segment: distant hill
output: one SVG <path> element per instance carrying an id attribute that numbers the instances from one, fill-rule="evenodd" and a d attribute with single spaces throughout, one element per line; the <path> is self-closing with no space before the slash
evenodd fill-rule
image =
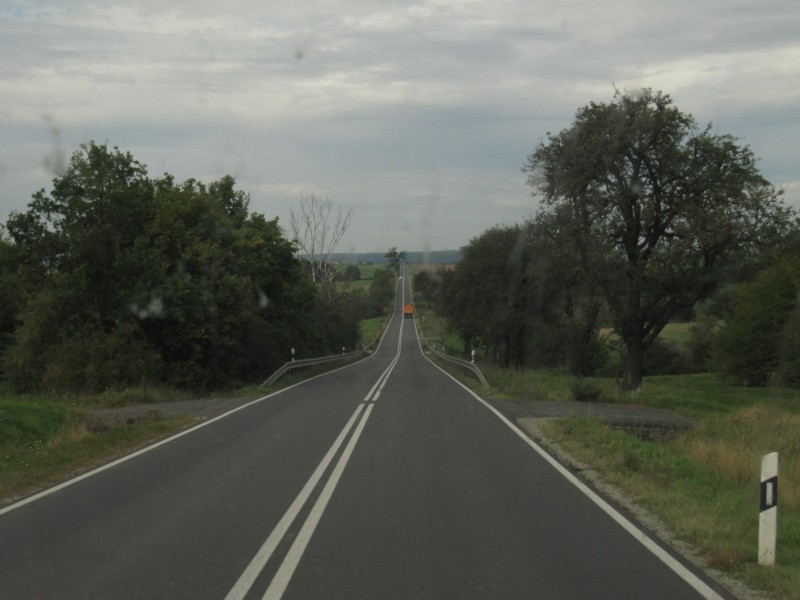
<path id="1" fill-rule="evenodd" d="M 460 250 L 446 250 L 444 251 L 432 251 L 428 252 L 420 251 L 411 251 L 407 252 L 407 262 L 411 264 L 445 265 L 456 264 L 461 259 L 461 254 Z M 386 264 L 386 259 L 383 253 L 377 252 L 375 253 L 333 253 L 330 260 L 337 263 L 358 264 Z"/>

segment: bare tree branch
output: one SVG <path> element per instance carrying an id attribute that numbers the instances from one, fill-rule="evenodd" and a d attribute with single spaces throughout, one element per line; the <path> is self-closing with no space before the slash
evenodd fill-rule
<path id="1" fill-rule="evenodd" d="M 334 201 L 327 197 L 321 199 L 313 195 L 301 196 L 298 210 L 290 209 L 290 226 L 293 237 L 300 251 L 310 263 L 312 280 L 316 283 L 331 282 L 335 275 L 335 270 L 330 267 L 330 257 L 352 221 L 353 213 L 352 209 L 344 211 L 338 206 L 334 212 Z"/>

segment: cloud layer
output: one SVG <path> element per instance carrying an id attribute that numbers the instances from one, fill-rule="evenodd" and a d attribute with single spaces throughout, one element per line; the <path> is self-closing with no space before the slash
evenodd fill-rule
<path id="1" fill-rule="evenodd" d="M 578 106 L 611 99 L 615 87 L 630 90 L 645 86 L 670 93 L 680 109 L 751 145 L 767 178 L 786 189 L 786 202 L 800 206 L 800 176 L 796 167 L 800 148 L 800 12 L 795 1 L 683 1 L 624 0 L 607 2 L 528 0 L 384 2 L 349 0 L 307 3 L 242 1 L 104 2 L 7 2 L 0 10 L 0 219 L 26 206 L 32 192 L 48 185 L 80 143 L 94 139 L 131 151 L 155 176 L 163 172 L 210 181 L 230 172 L 251 195 L 251 209 L 288 223 L 288 212 L 303 193 L 329 196 L 356 215 L 341 250 L 375 251 L 394 246 L 411 250 L 457 248 L 493 224 L 515 222 L 532 215 L 536 209 L 519 166 L 546 132 L 568 127 Z"/>

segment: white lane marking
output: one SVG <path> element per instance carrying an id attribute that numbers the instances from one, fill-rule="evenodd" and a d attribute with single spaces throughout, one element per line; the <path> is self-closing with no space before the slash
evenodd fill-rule
<path id="1" fill-rule="evenodd" d="M 274 578 L 263 596 L 263 600 L 279 600 L 285 591 L 318 525 L 332 495 L 350 458 L 367 421 L 375 405 L 370 403 L 331 475 L 296 538 Z"/>
<path id="2" fill-rule="evenodd" d="M 495 408 L 442 368 L 425 355 L 417 335 L 418 344 L 421 352 L 425 358 L 488 409 L 563 476 L 628 533 L 694 589 L 704 598 L 711 600 L 724 600 L 721 596 L 701 579 L 609 504 L 537 444 L 525 433 Z"/>
<path id="3" fill-rule="evenodd" d="M 369 410 L 373 406 L 370 402 L 376 400 L 386 381 L 393 365 L 389 365 L 381 375 L 358 406 L 326 454 L 300 492 L 240 577 L 227 595 L 225 600 L 239 600 L 244 598 L 271 557 L 278 545 L 301 510 L 306 503 L 355 423 L 365 405 Z"/>
<path id="4" fill-rule="evenodd" d="M 300 531 L 269 587 L 264 597 L 280 597 L 287 586 L 310 540 L 359 438 L 375 404 L 380 396 L 400 356 L 402 333 L 402 326 L 399 332 L 397 352 L 389 365 L 379 376 L 310 478 L 228 594 L 224 600 L 241 600 L 248 594 L 255 581 L 270 559 L 282 539 L 317 485 L 357 420 L 358 423 L 353 434 Z M 359 413 L 366 406 L 362 419 L 358 420 Z"/>
<path id="5" fill-rule="evenodd" d="M 364 404 L 359 404 L 346 424 L 326 454 L 300 492 L 238 580 L 227 595 L 225 600 L 236 600 L 244 598 L 250 589 L 261 571 L 269 560 L 292 523 L 310 496 L 362 411 Z"/>
<path id="6" fill-rule="evenodd" d="M 104 465 L 13 503 L 4 507 L 0 508 L 0 516 L 87 479 L 155 449 L 181 438 L 244 409 L 321 377 L 352 367 L 362 361 L 357 362 L 320 374 L 254 400 L 169 437 L 159 441 Z M 368 360 L 376 356 L 394 319 L 395 311 L 393 311 L 386 329 L 380 339 L 375 352 L 361 360 Z"/>
<path id="7" fill-rule="evenodd" d="M 4 514 L 75 484 L 86 479 L 171 442 L 196 431 L 230 415 L 262 401 L 284 392 L 305 382 L 300 382 L 291 386 L 254 400 L 248 403 L 233 409 L 223 414 L 203 422 L 193 427 L 116 460 L 43 491 L 0 509 L 0 515 Z"/>
<path id="8" fill-rule="evenodd" d="M 87 472 L 0 509 L 0 516 L 38 500 L 112 468 L 157 448 L 172 442 L 244 409 L 313 380 L 353 366 L 358 363 L 354 363 L 325 373 L 320 374 L 249 402 L 167 438 Z M 367 360 L 376 354 L 374 354 L 362 360 Z"/>

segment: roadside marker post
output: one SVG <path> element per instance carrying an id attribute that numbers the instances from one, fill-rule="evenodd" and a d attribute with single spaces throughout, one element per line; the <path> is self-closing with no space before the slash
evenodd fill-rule
<path id="1" fill-rule="evenodd" d="M 767 566 L 774 566 L 775 562 L 777 531 L 778 475 L 778 453 L 774 452 L 766 455 L 762 458 L 761 471 L 759 528 L 759 548 L 758 552 L 759 564 Z"/>

